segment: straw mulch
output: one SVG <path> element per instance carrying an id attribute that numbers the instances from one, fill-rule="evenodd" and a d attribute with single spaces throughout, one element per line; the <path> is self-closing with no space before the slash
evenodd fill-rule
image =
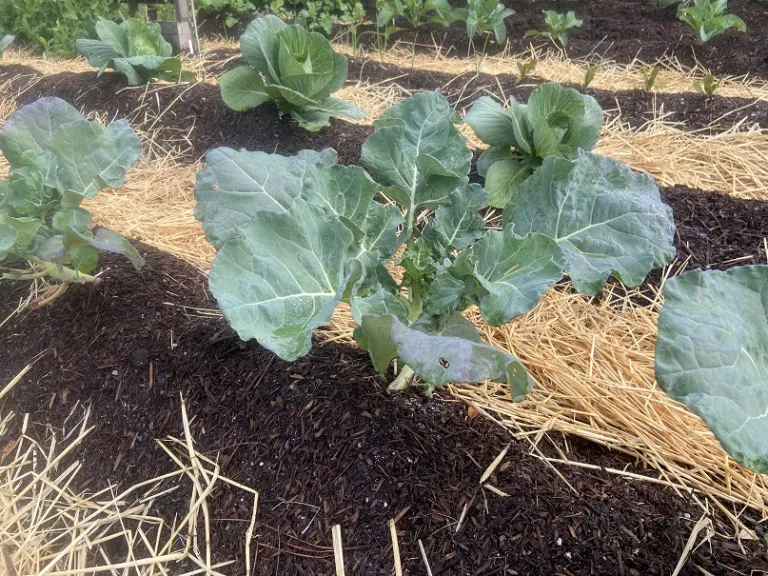
<path id="1" fill-rule="evenodd" d="M 583 83 L 589 64 L 595 64 L 596 71 L 590 87 L 613 91 L 622 90 L 644 90 L 643 67 L 659 65 L 660 70 L 654 87 L 655 91 L 668 93 L 695 92 L 693 81 L 701 78 L 707 71 L 703 66 L 688 70 L 674 58 L 666 58 L 656 62 L 648 63 L 637 60 L 628 64 L 622 64 L 601 58 L 596 54 L 586 60 L 571 60 L 563 52 L 553 49 L 537 50 L 532 47 L 527 51 L 513 54 L 508 49 L 496 55 L 448 55 L 437 43 L 426 45 L 433 53 L 414 53 L 412 44 L 398 42 L 385 52 L 358 50 L 357 56 L 395 65 L 405 69 L 416 68 L 459 75 L 480 72 L 493 75 L 506 74 L 519 75 L 518 64 L 536 58 L 537 63 L 532 75 L 550 81 L 579 85 Z M 717 95 L 721 96 L 768 100 L 768 82 L 759 78 L 721 76 Z M 349 44 L 336 42 L 333 49 L 352 56 L 353 50 Z M 237 44 L 229 44 L 229 48 L 237 48 Z"/>
<path id="2" fill-rule="evenodd" d="M 195 450 L 184 411 L 185 439 L 169 438 L 158 444 L 178 468 L 173 472 L 145 481 L 117 494 L 111 486 L 93 494 L 77 494 L 72 489 L 85 463 L 78 459 L 62 471 L 60 462 L 78 454 L 83 441 L 94 428 L 88 426 L 90 410 L 79 407 L 83 414 L 78 423 L 74 417 L 71 428 L 52 435 L 44 444 L 27 434 L 28 421 L 24 419 L 22 433 L 14 440 L 7 440 L 6 430 L 14 417 L 11 413 L 0 419 L 0 436 L 6 439 L 0 447 L 0 572 L 9 576 L 26 575 L 67 576 L 102 573 L 154 576 L 173 574 L 224 576 L 221 570 L 235 561 L 214 562 L 210 542 L 210 516 L 208 510 L 208 499 L 211 492 L 222 485 L 244 492 L 244 500 L 253 506 L 245 544 L 247 575 L 251 566 L 250 538 L 255 526 L 258 492 L 221 476 L 217 464 Z M 153 512 L 156 506 L 162 507 L 164 498 L 180 490 L 190 493 L 188 514 L 170 525 Z M 115 550 L 125 550 L 125 556 L 115 557 Z"/>

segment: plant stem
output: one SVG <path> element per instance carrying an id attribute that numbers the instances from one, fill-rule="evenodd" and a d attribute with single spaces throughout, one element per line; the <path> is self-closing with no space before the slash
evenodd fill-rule
<path id="1" fill-rule="evenodd" d="M 403 391 L 409 388 L 415 375 L 414 371 L 408 365 L 404 365 L 401 369 L 399 374 L 393 382 L 389 385 L 388 390 L 391 392 Z"/>
<path id="2" fill-rule="evenodd" d="M 99 283 L 99 278 L 89 275 L 59 264 L 47 262 L 31 257 L 30 262 L 34 263 L 33 272 L 26 272 L 19 270 L 3 273 L 2 278 L 14 280 L 32 280 L 44 277 L 47 277 L 65 282 L 80 283 L 80 284 L 91 283 Z"/>

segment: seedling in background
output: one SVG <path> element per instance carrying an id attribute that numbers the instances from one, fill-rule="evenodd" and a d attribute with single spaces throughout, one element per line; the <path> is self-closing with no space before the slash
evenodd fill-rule
<path id="1" fill-rule="evenodd" d="M 42 98 L 34 103 L 24 106 L 9 116 L 0 135 L 0 149 L 10 165 L 8 180 L 0 180 L 0 259 L 3 279 L 30 280 L 40 278 L 66 283 L 93 283 L 97 278 L 89 274 L 97 267 L 99 254 L 106 251 L 124 255 L 139 270 L 144 261 L 133 246 L 122 236 L 104 228 L 93 229 L 90 213 L 80 206 L 85 199 L 94 199 L 101 189 L 120 187 L 123 183 L 127 172 L 142 155 L 142 144 L 126 120 L 119 120 L 104 128 L 97 123 L 85 120 L 75 108 L 58 98 Z"/>
<path id="2" fill-rule="evenodd" d="M 658 64 L 657 64 L 652 67 L 645 65 L 642 68 L 644 79 L 644 85 L 645 91 L 649 92 L 653 90 L 656 84 L 656 79 L 662 67 Z"/>
<path id="3" fill-rule="evenodd" d="M 583 26 L 583 20 L 576 18 L 574 11 L 570 11 L 565 14 L 559 13 L 552 10 L 544 10 L 546 30 L 542 31 L 534 29 L 528 30 L 525 34 L 526 37 L 533 36 L 541 36 L 545 37 L 554 44 L 564 49 L 567 45 L 568 39 L 568 30 Z"/>
<path id="4" fill-rule="evenodd" d="M 426 23 L 436 23 L 446 27 L 454 21 L 455 17 L 451 7 L 447 0 L 385 0 L 378 3 L 377 28 L 384 28 L 391 25 L 393 20 L 400 19 L 405 21 L 412 28 L 417 28 Z"/>
<path id="5" fill-rule="evenodd" d="M 518 78 L 518 82 L 522 82 L 530 73 L 534 71 L 539 61 L 535 58 L 533 58 L 522 62 L 517 61 L 517 66 L 519 73 Z"/>
<path id="6" fill-rule="evenodd" d="M 590 64 L 585 73 L 583 84 L 584 88 L 588 88 L 594 79 L 598 67 L 594 64 Z"/>
<path id="7" fill-rule="evenodd" d="M 720 83 L 712 73 L 708 73 L 703 76 L 701 80 L 694 80 L 693 85 L 696 91 L 710 99 L 716 92 L 720 85 Z"/>
<path id="8" fill-rule="evenodd" d="M 466 9 L 458 8 L 453 11 L 453 19 L 466 22 L 467 35 L 472 39 L 479 34 L 487 37 L 493 33 L 497 43 L 503 43 L 506 38 L 506 30 L 505 19 L 515 14 L 514 10 L 507 8 L 497 0 L 468 0 Z"/>
<path id="9" fill-rule="evenodd" d="M 746 33 L 747 28 L 742 19 L 732 14 L 724 14 L 727 7 L 727 0 L 694 0 L 692 7 L 681 4 L 677 12 L 678 18 L 689 26 L 696 35 L 696 44 L 703 44 L 707 42 L 712 38 L 721 35 L 731 27 Z"/>

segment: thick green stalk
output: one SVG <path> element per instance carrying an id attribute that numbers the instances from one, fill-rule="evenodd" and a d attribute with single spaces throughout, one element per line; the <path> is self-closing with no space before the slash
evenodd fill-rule
<path id="1" fill-rule="evenodd" d="M 33 272 L 25 272 L 20 270 L 3 273 L 2 278 L 14 280 L 32 280 L 45 277 L 64 282 L 79 283 L 83 284 L 88 283 L 99 283 L 99 278 L 89 275 L 59 264 L 43 261 L 36 258 L 30 258 L 30 262 L 34 263 Z"/>

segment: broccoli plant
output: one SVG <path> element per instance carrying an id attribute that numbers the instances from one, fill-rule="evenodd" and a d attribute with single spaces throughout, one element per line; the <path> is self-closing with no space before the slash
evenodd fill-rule
<path id="1" fill-rule="evenodd" d="M 552 10 L 544 10 L 546 30 L 542 31 L 531 29 L 526 32 L 525 36 L 542 36 L 546 38 L 555 45 L 566 48 L 568 40 L 567 35 L 569 29 L 583 26 L 583 20 L 576 18 L 574 11 L 569 11 L 565 14 L 559 13 Z"/>
<path id="2" fill-rule="evenodd" d="M 424 23 L 436 23 L 447 27 L 455 20 L 456 16 L 447 0 L 385 0 L 378 3 L 378 13 L 376 23 L 378 28 L 390 28 L 389 23 L 396 19 L 401 19 L 407 22 L 411 28 L 417 28 Z"/>
<path id="3" fill-rule="evenodd" d="M 48 278 L 55 281 L 85 283 L 97 280 L 89 274 L 97 267 L 99 253 L 106 251 L 125 255 L 138 270 L 144 262 L 134 247 L 119 234 L 103 228 L 93 228 L 89 212 L 81 206 L 84 200 L 95 198 L 101 189 L 118 187 L 123 184 L 128 170 L 142 155 L 141 141 L 125 120 L 116 121 L 105 128 L 95 122 L 85 120 L 77 110 L 62 100 L 48 97 L 23 107 L 9 116 L 0 135 L 0 149 L 10 165 L 8 180 L 0 180 L 0 258 L 4 271 L 1 278 L 20 279 Z M 25 268 L 13 267 L 21 263 Z"/>
<path id="4" fill-rule="evenodd" d="M 309 353 L 313 329 L 328 323 L 337 305 L 347 302 L 358 325 L 353 335 L 382 375 L 396 358 L 401 371 L 390 387 L 395 391 L 408 387 L 416 375 L 429 387 L 454 382 L 498 381 L 509 385 L 513 398 L 520 400 L 534 384 L 520 360 L 483 342 L 477 330 L 460 312 L 475 305 L 486 322 L 496 327 L 528 311 L 567 273 L 580 293 L 596 294 L 611 275 L 630 285 L 639 284 L 650 270 L 670 262 L 674 256 L 672 211 L 660 199 L 658 188 L 649 176 L 636 174 L 618 162 L 582 151 L 571 161 L 550 155 L 504 207 L 503 228 L 490 230 L 480 212 L 488 207 L 484 188 L 468 181 L 472 154 L 455 123 L 456 115 L 442 95 L 427 91 L 405 99 L 388 110 L 375 122 L 375 132 L 362 144 L 361 167 L 337 165 L 335 151 L 304 151 L 293 157 L 225 148 L 212 149 L 196 182 L 196 215 L 217 252 L 208 284 L 227 320 L 243 340 L 254 340 L 288 361 Z"/>
<path id="5" fill-rule="evenodd" d="M 701 94 L 709 98 L 713 97 L 720 86 L 720 83 L 714 75 L 710 71 L 699 80 L 694 80 L 693 85 L 694 89 Z"/>
<path id="6" fill-rule="evenodd" d="M 172 46 L 162 37 L 159 23 L 148 23 L 135 19 L 128 19 L 119 24 L 101 17 L 96 25 L 96 32 L 101 40 L 77 39 L 77 48 L 88 60 L 89 64 L 98 68 L 98 77 L 109 67 L 126 77 L 129 85 L 142 85 L 156 78 L 173 82 L 195 80 L 194 74 L 182 71 L 182 65 L 180 59 L 172 57 Z"/>
<path id="7" fill-rule="evenodd" d="M 229 107 L 238 111 L 246 111 L 271 101 L 276 102 L 281 114 L 288 114 L 304 128 L 311 131 L 317 131 L 330 124 L 330 117 L 341 116 L 357 119 L 365 117 L 364 112 L 354 105 L 330 96 L 343 87 L 347 76 L 347 62 L 344 56 L 334 52 L 329 42 L 320 33 L 310 32 L 298 25 L 288 25 L 275 16 L 271 15 L 253 20 L 241 37 L 241 49 L 249 65 L 236 68 L 223 74 L 220 80 L 222 98 Z"/>
<path id="8" fill-rule="evenodd" d="M 535 89 L 530 96 L 527 104 L 521 104 L 512 97 L 506 109 L 490 97 L 482 97 L 474 103 L 465 117 L 465 121 L 473 130 L 479 139 L 490 146 L 477 161 L 477 170 L 480 176 L 485 178 L 485 187 L 488 193 L 488 204 L 493 207 L 502 208 L 507 205 L 514 189 L 532 175 L 542 164 L 546 157 L 552 155 L 574 160 L 579 150 L 592 151 L 600 135 L 602 124 L 602 110 L 594 98 L 554 83 L 546 83 Z"/>
<path id="9" fill-rule="evenodd" d="M 478 34 L 488 36 L 493 33 L 498 44 L 506 40 L 506 30 L 505 19 L 515 14 L 514 10 L 507 8 L 497 0 L 468 0 L 466 8 L 458 8 L 453 12 L 454 18 L 465 22 L 468 36 L 472 39 Z"/>
<path id="10" fill-rule="evenodd" d="M 681 4 L 677 12 L 678 18 L 689 26 L 696 35 L 696 44 L 703 44 L 707 42 L 712 38 L 721 35 L 730 28 L 734 28 L 746 33 L 746 26 L 742 19 L 732 14 L 724 14 L 727 7 L 727 0 L 694 0 L 693 5 Z"/>
<path id="11" fill-rule="evenodd" d="M 14 41 L 15 37 L 11 35 L 5 35 L 0 37 L 0 57 L 3 53 Z"/>

